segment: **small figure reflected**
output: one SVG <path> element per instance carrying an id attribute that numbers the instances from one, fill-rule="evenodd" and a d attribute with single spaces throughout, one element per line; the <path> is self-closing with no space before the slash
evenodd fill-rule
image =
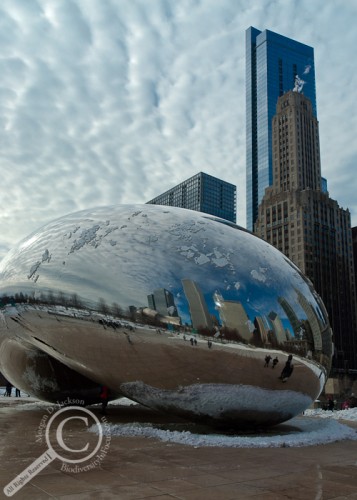
<path id="1" fill-rule="evenodd" d="M 277 356 L 273 359 L 272 364 L 272 369 L 274 369 L 276 365 L 277 365 L 279 361 Z"/>
<path id="2" fill-rule="evenodd" d="M 101 412 L 103 415 L 106 415 L 106 411 L 109 399 L 109 388 L 106 386 L 102 386 L 101 389 L 100 396 L 102 403 L 101 402 L 102 407 Z"/>
<path id="3" fill-rule="evenodd" d="M 193 347 L 194 343 L 194 340 L 191 336 L 190 341 L 190 342 Z"/>
<path id="4" fill-rule="evenodd" d="M 334 411 L 334 409 L 335 405 L 333 400 L 331 396 L 330 396 L 328 400 L 327 409 L 330 411 Z"/>
<path id="5" fill-rule="evenodd" d="M 194 345 L 197 346 L 197 340 L 195 337 L 194 341 Z"/>
<path id="6" fill-rule="evenodd" d="M 287 380 L 291 375 L 293 371 L 292 358 L 294 357 L 291 355 L 289 355 L 284 367 L 279 378 L 283 381 L 281 382 L 286 382 Z"/>
<path id="7" fill-rule="evenodd" d="M 208 348 L 211 349 L 212 347 L 212 341 L 210 340 L 208 340 Z"/>
<path id="8" fill-rule="evenodd" d="M 13 386 L 12 385 L 10 382 L 7 382 L 6 385 L 5 396 L 7 397 L 11 397 L 12 389 Z"/>
<path id="9" fill-rule="evenodd" d="M 266 355 L 265 358 L 265 362 L 264 367 L 268 367 L 270 362 L 272 358 L 270 355 Z"/>
<path id="10" fill-rule="evenodd" d="M 350 409 L 351 405 L 350 407 L 350 400 L 349 399 L 345 400 L 342 404 L 342 410 L 345 410 Z"/>
<path id="11" fill-rule="evenodd" d="M 16 388 L 15 389 L 15 397 L 21 397 L 21 394 L 20 389 Z"/>

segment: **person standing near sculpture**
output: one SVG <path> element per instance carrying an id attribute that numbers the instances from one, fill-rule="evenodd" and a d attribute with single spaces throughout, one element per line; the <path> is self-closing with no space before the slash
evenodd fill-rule
<path id="1" fill-rule="evenodd" d="M 288 381 L 287 380 L 291 375 L 293 371 L 292 358 L 294 357 L 290 354 L 288 357 L 288 360 L 287 360 L 279 378 L 284 382 Z"/>
<path id="2" fill-rule="evenodd" d="M 100 396 L 102 403 L 101 402 L 102 407 L 102 411 L 101 409 L 103 415 L 106 415 L 106 410 L 109 400 L 109 388 L 106 386 L 102 386 L 101 389 Z"/>
<path id="3" fill-rule="evenodd" d="M 268 367 L 271 359 L 273 358 L 269 355 L 266 355 L 265 358 L 265 362 L 264 367 Z"/>
<path id="4" fill-rule="evenodd" d="M 13 387 L 11 383 L 9 382 L 6 383 L 6 387 L 5 396 L 7 397 L 11 397 L 12 387 Z"/>

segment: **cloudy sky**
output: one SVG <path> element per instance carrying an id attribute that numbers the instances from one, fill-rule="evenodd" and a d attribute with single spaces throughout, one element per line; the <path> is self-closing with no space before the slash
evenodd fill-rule
<path id="1" fill-rule="evenodd" d="M 329 195 L 351 211 L 353 225 L 357 225 L 356 168 L 357 161 L 356 106 L 357 73 L 355 69 L 357 2 L 340 0 L 188 0 L 1 0 L 0 9 L 0 258 L 18 241 L 50 220 L 75 211 L 100 205 L 123 203 L 143 203 L 201 170 L 237 185 L 237 222 L 245 227 L 245 30 L 250 26 L 275 31 L 314 47 L 315 55 L 317 100 L 323 175 L 328 178 Z"/>

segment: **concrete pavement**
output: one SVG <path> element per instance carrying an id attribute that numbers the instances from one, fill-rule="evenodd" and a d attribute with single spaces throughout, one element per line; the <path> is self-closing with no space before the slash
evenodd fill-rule
<path id="1" fill-rule="evenodd" d="M 357 441 L 345 441 L 324 445 L 295 448 L 244 448 L 194 447 L 168 443 L 153 439 L 137 437 L 112 437 L 109 450 L 100 466 L 86 472 L 74 473 L 66 472 L 60 460 L 55 460 L 14 495 L 15 499 L 38 500 L 51 499 L 72 500 L 103 499 L 208 500 L 263 499 L 267 500 L 296 499 L 316 500 L 325 499 L 357 499 Z M 45 412 L 43 408 L 30 405 L 21 406 L 23 402 L 1 398 L 0 406 L 1 446 L 0 498 L 6 498 L 2 488 L 44 452 L 46 448 L 45 443 L 35 442 L 39 426 Z M 139 422 L 164 423 L 173 421 L 169 418 L 139 406 L 127 407 L 109 407 L 108 421 L 112 423 Z M 95 442 L 97 436 L 84 430 L 79 424 L 72 420 L 69 430 L 71 447 L 79 449 L 86 441 Z M 99 408 L 92 410 L 100 418 Z"/>

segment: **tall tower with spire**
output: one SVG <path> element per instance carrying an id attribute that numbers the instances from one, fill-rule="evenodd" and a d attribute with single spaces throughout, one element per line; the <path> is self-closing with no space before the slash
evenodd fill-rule
<path id="1" fill-rule="evenodd" d="M 334 367 L 340 369 L 357 369 L 357 317 L 352 246 L 352 235 L 349 211 L 339 207 L 338 202 L 330 198 L 328 192 L 322 188 L 318 124 L 311 101 L 301 92 L 303 84 L 296 80 L 295 91 L 290 91 L 279 97 L 272 123 L 272 143 L 273 181 L 271 186 L 267 188 L 260 204 L 254 232 L 280 250 L 292 260 L 312 282 L 316 290 L 322 298 L 327 310 L 334 335 L 335 349 Z"/>

